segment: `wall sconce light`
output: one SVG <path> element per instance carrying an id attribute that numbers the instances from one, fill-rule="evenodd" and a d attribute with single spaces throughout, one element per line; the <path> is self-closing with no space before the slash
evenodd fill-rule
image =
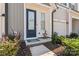
<path id="1" fill-rule="evenodd" d="M 0 15 L 3 16 L 5 16 L 5 14 Z"/>

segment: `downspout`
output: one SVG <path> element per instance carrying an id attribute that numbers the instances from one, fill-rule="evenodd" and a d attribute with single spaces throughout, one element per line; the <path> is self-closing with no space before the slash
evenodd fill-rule
<path id="1" fill-rule="evenodd" d="M 8 35 L 8 3 L 5 3 L 5 34 Z"/>
<path id="2" fill-rule="evenodd" d="M 52 36 L 54 32 L 53 27 L 54 29 L 53 23 L 54 19 L 53 21 L 54 17 L 54 15 L 53 14 L 57 11 L 55 10 L 53 11 L 52 12 Z"/>
<path id="3" fill-rule="evenodd" d="M 53 28 L 54 28 L 53 24 L 54 20 L 53 21 L 54 17 L 54 13 L 57 11 L 55 10 L 59 8 L 59 6 L 58 8 L 56 3 L 55 2 L 56 9 L 54 10 L 52 12 L 52 36 L 54 32 Z"/>

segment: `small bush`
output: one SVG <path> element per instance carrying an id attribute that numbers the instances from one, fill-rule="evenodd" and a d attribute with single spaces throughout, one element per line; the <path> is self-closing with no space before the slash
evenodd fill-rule
<path id="1" fill-rule="evenodd" d="M 77 39 L 73 38 L 72 40 L 69 38 L 65 38 L 67 39 L 63 40 L 64 45 L 62 45 L 66 47 L 63 54 L 67 56 L 67 55 L 70 56 L 70 55 L 73 56 L 77 55 L 75 56 L 79 55 L 79 39 L 75 38 Z"/>
<path id="2" fill-rule="evenodd" d="M 16 55 L 19 48 L 18 40 L 17 42 L 12 42 L 8 41 L 7 43 L 7 41 L 4 43 L 0 43 L 0 56 L 9 56 Z"/>
<path id="3" fill-rule="evenodd" d="M 67 38 L 70 38 L 70 35 L 66 35 Z"/>
<path id="4" fill-rule="evenodd" d="M 70 36 L 70 38 L 77 38 L 78 36 L 78 34 L 76 33 L 71 33 Z"/>
<path id="5" fill-rule="evenodd" d="M 56 32 L 54 32 L 54 34 L 52 36 L 52 43 L 55 44 L 61 44 L 61 40 Z"/>
<path id="6" fill-rule="evenodd" d="M 15 37 L 15 35 L 12 35 L 10 34 L 8 35 L 9 39 L 13 41 Z"/>
<path id="7" fill-rule="evenodd" d="M 60 39 L 63 40 L 67 37 L 60 35 L 62 36 L 59 36 Z"/>
<path id="8" fill-rule="evenodd" d="M 20 37 L 19 36 L 21 35 L 17 34 L 15 37 L 11 35 L 7 36 L 8 35 L 4 35 L 2 36 L 2 40 L 0 42 L 0 56 L 15 56 L 17 53 L 20 47 L 20 39 L 19 41 Z M 9 38 L 8 39 L 8 37 L 9 37 Z"/>

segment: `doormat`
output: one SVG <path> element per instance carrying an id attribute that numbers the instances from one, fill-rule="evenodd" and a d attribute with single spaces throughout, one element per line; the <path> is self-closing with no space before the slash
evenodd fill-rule
<path id="1" fill-rule="evenodd" d="M 26 41 L 30 42 L 36 42 L 41 40 L 38 39 L 30 39 Z"/>

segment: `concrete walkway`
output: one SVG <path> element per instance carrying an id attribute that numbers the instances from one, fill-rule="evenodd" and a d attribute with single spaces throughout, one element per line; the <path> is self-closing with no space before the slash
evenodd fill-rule
<path id="1" fill-rule="evenodd" d="M 37 45 L 39 46 L 30 47 L 30 49 L 32 56 L 56 56 L 56 54 L 43 45 Z"/>

